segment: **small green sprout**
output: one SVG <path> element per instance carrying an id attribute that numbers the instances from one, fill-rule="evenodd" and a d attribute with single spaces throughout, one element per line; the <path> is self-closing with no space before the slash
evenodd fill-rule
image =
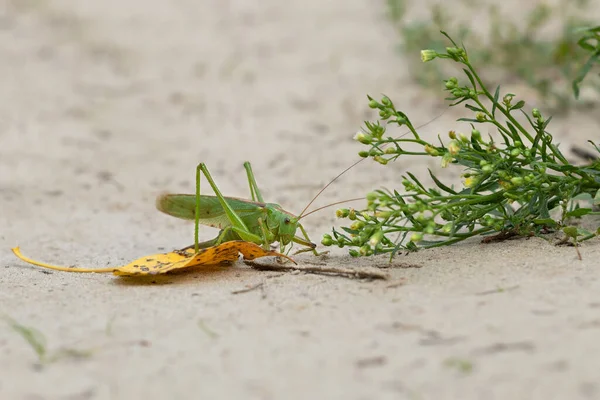
<path id="1" fill-rule="evenodd" d="M 449 358 L 444 361 L 444 364 L 446 367 L 455 369 L 464 374 L 470 374 L 474 368 L 474 364 L 470 361 L 465 359 L 453 358 Z"/>
<path id="2" fill-rule="evenodd" d="M 36 354 L 40 365 L 46 365 L 54 362 L 62 358 L 76 358 L 74 359 L 88 358 L 93 354 L 92 350 L 68 348 L 61 348 L 52 353 L 49 353 L 46 346 L 46 338 L 41 332 L 34 328 L 23 325 L 17 322 L 13 319 L 7 316 L 3 317 L 8 324 L 8 325 L 26 341 L 32 348 Z"/>

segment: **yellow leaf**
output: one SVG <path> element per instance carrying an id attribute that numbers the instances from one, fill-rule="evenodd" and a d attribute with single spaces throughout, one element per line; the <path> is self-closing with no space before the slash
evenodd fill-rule
<path id="1" fill-rule="evenodd" d="M 190 249 L 152 255 L 142 257 L 124 266 L 98 269 L 76 268 L 50 265 L 42 262 L 36 261 L 22 255 L 18 247 L 12 249 L 13 253 L 22 260 L 31 264 L 50 269 L 69 272 L 80 272 L 87 273 L 91 272 L 102 273 L 111 272 L 119 276 L 137 276 L 163 274 L 170 271 L 209 265 L 217 265 L 230 264 L 238 260 L 240 252 L 245 259 L 250 260 L 267 256 L 275 256 L 287 258 L 295 263 L 292 259 L 275 251 L 265 250 L 257 244 L 240 240 L 226 242 L 216 246 L 201 249 L 196 253 Z"/>

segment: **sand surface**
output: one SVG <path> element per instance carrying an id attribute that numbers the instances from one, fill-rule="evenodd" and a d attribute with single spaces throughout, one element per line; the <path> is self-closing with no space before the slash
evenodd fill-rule
<path id="1" fill-rule="evenodd" d="M 193 225 L 156 212 L 153 198 L 164 191 L 193 193 L 195 165 L 204 160 L 224 194 L 249 197 L 242 162 L 250 159 L 265 198 L 298 214 L 321 186 L 354 161 L 360 148 L 351 138 L 364 119 L 372 117 L 364 95 L 385 92 L 420 125 L 439 115 L 445 106 L 411 82 L 395 49 L 394 31 L 385 21 L 385 3 L 366 0 L 240 1 L 37 1 L 3 0 L 0 7 L 0 312 L 43 333 L 49 353 L 70 349 L 91 351 L 86 358 L 63 357 L 41 368 L 31 347 L 5 323 L 0 323 L 0 399 L 462 399 L 600 399 L 600 245 L 596 240 L 582 246 L 583 261 L 577 261 L 574 248 L 556 247 L 540 238 L 484 245 L 475 239 L 450 248 L 400 256 L 389 266 L 384 258 L 353 260 L 338 248 L 327 258 L 299 255 L 298 263 L 361 268 L 387 266 L 389 281 L 368 281 L 313 275 L 254 271 L 243 264 L 140 284 L 104 274 L 48 273 L 17 260 L 9 250 L 18 244 L 26 255 L 52 263 L 94 267 L 123 264 L 138 257 L 191 244 Z M 324 193 L 318 204 L 359 196 L 376 186 L 400 187 L 400 176 L 408 167 L 421 176 L 438 161 L 410 159 L 384 168 L 371 162 L 362 163 Z M 566 144 L 597 136 L 597 125 L 581 113 L 557 120 L 552 131 Z M 315 242 L 336 222 L 331 209 L 307 218 L 304 224 Z M 460 114 L 452 109 L 421 131 L 431 137 L 460 126 L 453 122 Z M 441 175 L 456 180 L 460 171 L 444 170 Z M 214 237 L 216 229 L 203 228 L 202 239 Z M 263 288 L 244 293 L 231 293 L 261 283 Z"/>

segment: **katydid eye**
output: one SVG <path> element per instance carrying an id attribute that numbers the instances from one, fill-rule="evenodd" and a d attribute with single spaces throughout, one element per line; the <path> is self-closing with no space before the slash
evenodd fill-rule
<path id="1" fill-rule="evenodd" d="M 291 222 L 289 218 L 285 218 L 284 222 L 287 224 L 289 224 Z"/>

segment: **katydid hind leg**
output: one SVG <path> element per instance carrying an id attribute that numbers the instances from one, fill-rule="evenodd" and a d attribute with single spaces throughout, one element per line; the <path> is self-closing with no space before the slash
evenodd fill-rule
<path id="1" fill-rule="evenodd" d="M 264 242 L 263 238 L 250 232 L 246 231 L 244 231 L 236 227 L 230 227 L 230 229 L 238 235 L 239 235 L 241 240 L 258 244 L 263 244 Z"/>
<path id="2" fill-rule="evenodd" d="M 222 243 L 230 241 L 238 240 L 242 240 L 241 236 L 231 227 L 226 227 L 220 231 L 218 236 L 212 239 L 202 242 L 198 243 L 199 249 L 204 249 L 210 247 L 216 246 Z M 195 243 L 184 248 L 180 249 L 182 251 L 195 248 Z"/>
<path id="3" fill-rule="evenodd" d="M 244 168 L 246 169 L 252 200 L 264 203 L 264 200 L 256 182 L 251 166 L 250 162 L 246 161 L 244 164 Z"/>
<path id="4" fill-rule="evenodd" d="M 217 243 L 219 237 L 215 237 L 215 238 L 202 242 L 197 243 L 198 247 L 198 249 L 203 249 L 215 246 Z M 194 249 L 195 252 L 197 252 L 196 247 L 196 243 L 195 243 L 180 249 L 180 251 L 184 251 L 190 249 Z"/>
<path id="5" fill-rule="evenodd" d="M 199 215 L 200 215 L 200 178 L 201 172 L 205 176 L 209 184 L 214 192 L 225 212 L 233 230 L 244 240 L 251 241 L 254 239 L 255 235 L 251 234 L 248 228 L 240 217 L 227 202 L 217 186 L 204 163 L 200 163 L 197 167 L 196 172 L 196 201 L 195 224 L 195 244 L 198 243 Z M 194 246 L 197 250 L 197 245 Z"/>

